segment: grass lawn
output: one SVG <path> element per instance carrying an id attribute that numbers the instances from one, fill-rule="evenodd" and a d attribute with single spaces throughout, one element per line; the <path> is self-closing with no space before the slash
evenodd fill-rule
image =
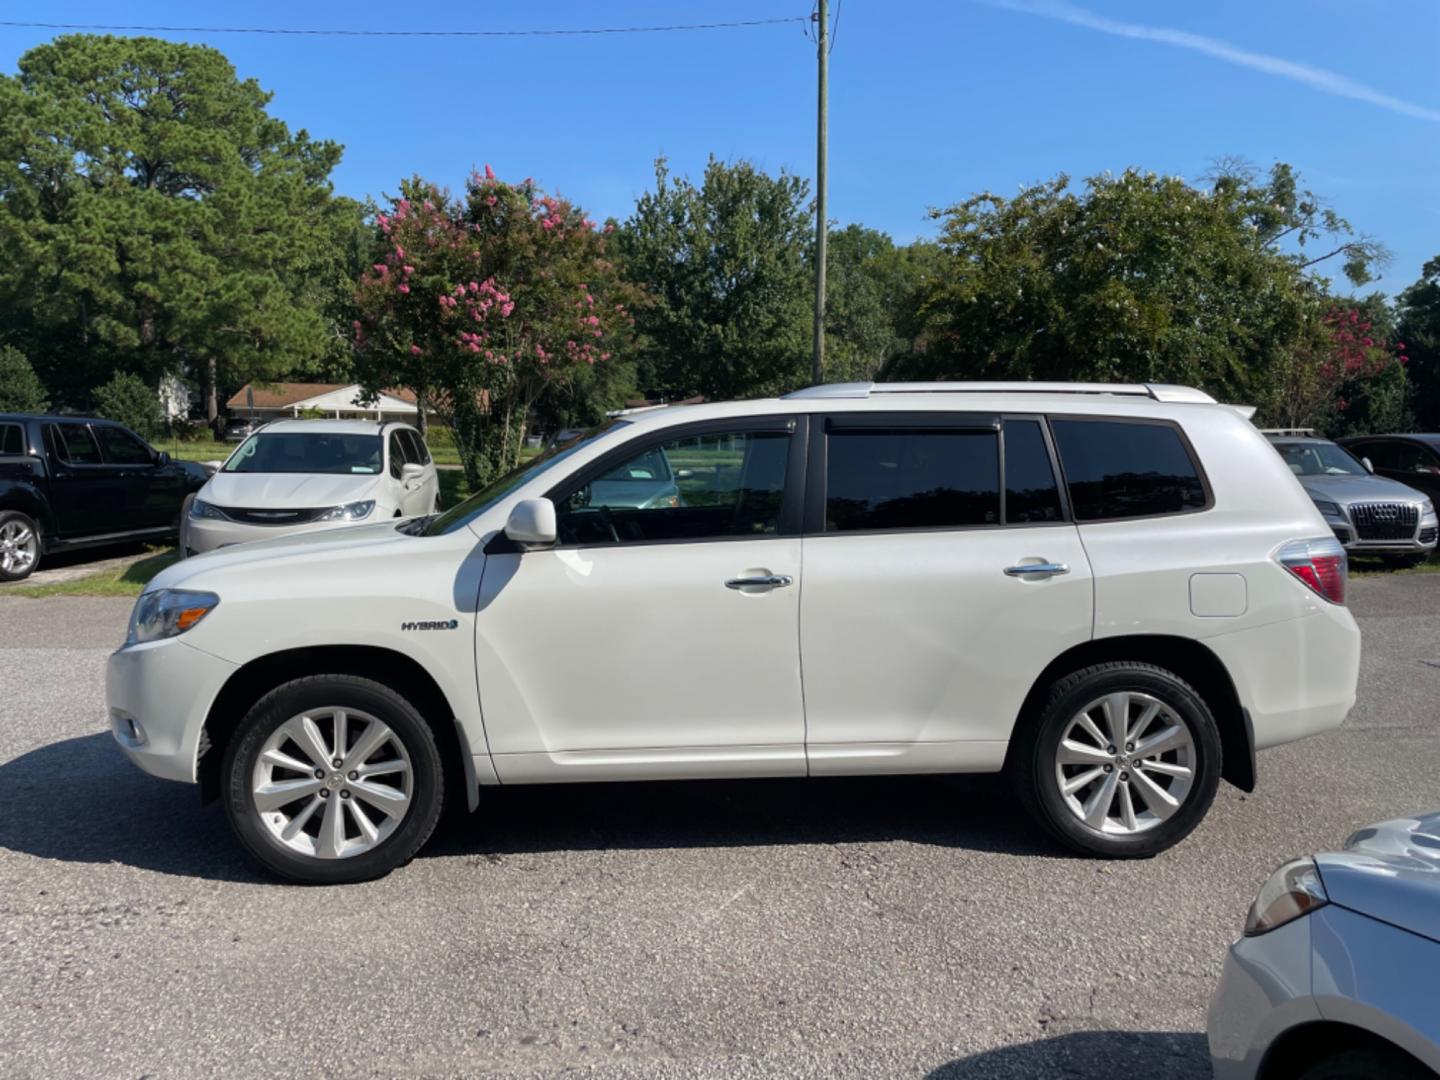
<path id="1" fill-rule="evenodd" d="M 1350 574 L 1355 577 L 1373 577 L 1400 574 L 1425 574 L 1440 573 L 1440 553 L 1417 566 L 1404 569 L 1392 569 L 1378 559 L 1352 557 L 1350 561 Z"/>
<path id="2" fill-rule="evenodd" d="M 174 548 L 153 548 L 144 558 L 122 567 L 103 570 L 67 581 L 49 584 L 31 585 L 20 584 L 5 587 L 3 594 L 33 597 L 71 596 L 107 596 L 130 597 L 138 596 L 146 584 L 159 572 L 176 561 L 177 553 Z"/>

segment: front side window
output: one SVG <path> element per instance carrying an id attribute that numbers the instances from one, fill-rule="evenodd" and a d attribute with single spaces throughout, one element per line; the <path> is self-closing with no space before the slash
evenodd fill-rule
<path id="1" fill-rule="evenodd" d="M 247 439 L 223 466 L 226 473 L 299 473 L 373 475 L 380 473 L 382 446 L 380 436 L 330 432 L 260 432 Z"/>
<path id="2" fill-rule="evenodd" d="M 1176 428 L 1168 424 L 1138 421 L 1054 419 L 1052 427 L 1077 521 L 1089 521 L 1173 514 L 1202 509 L 1208 504 L 1205 489 L 1198 470 Z"/>
<path id="3" fill-rule="evenodd" d="M 557 501 L 559 537 L 562 543 L 588 545 L 764 536 L 778 533 L 791 436 L 778 432 L 737 432 L 677 438 L 645 449 L 611 467 Z"/>
<path id="4" fill-rule="evenodd" d="M 106 463 L 114 465 L 148 465 L 152 463 L 152 456 L 149 448 L 124 429 L 105 425 L 99 425 L 93 429 L 99 440 Z"/>
<path id="5" fill-rule="evenodd" d="M 389 470 L 392 477 L 398 480 L 401 476 L 403 467 L 408 461 L 406 451 L 401 439 L 401 433 L 398 429 L 389 435 L 389 451 L 390 457 Z"/>
<path id="6" fill-rule="evenodd" d="M 1005 477 L 1005 519 L 1007 524 L 1026 523 L 1060 522 L 1064 518 L 1058 485 L 1040 422 L 1036 420 L 1006 420 L 1004 428 Z"/>
<path id="7" fill-rule="evenodd" d="M 424 441 L 417 432 L 409 429 L 401 429 L 398 433 L 405 448 L 407 461 L 420 464 L 429 464 L 431 459 Z"/>
<path id="8" fill-rule="evenodd" d="M 73 465 L 96 465 L 101 463 L 100 451 L 87 424 L 63 423 L 51 425 L 50 430 L 55 451 L 60 460 Z"/>
<path id="9" fill-rule="evenodd" d="M 826 532 L 959 527 L 1000 523 L 998 436 L 992 429 L 948 430 L 843 428 L 829 432 L 827 442 L 825 525 Z"/>

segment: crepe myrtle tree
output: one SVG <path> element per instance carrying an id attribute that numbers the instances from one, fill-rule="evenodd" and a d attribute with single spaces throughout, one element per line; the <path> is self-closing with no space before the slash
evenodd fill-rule
<path id="1" fill-rule="evenodd" d="M 400 191 L 374 219 L 379 254 L 357 283 L 353 337 L 360 380 L 372 392 L 386 386 L 405 386 L 415 391 L 422 410 L 431 405 L 451 427 L 467 481 L 474 489 L 516 465 L 530 409 L 547 390 L 564 388 L 582 369 L 611 362 L 631 334 L 634 290 L 623 282 L 607 254 L 611 226 L 601 228 L 570 202 L 543 192 L 529 178 L 517 184 L 500 180 L 488 166 L 469 178 L 462 198 L 416 177 L 402 183 Z"/>

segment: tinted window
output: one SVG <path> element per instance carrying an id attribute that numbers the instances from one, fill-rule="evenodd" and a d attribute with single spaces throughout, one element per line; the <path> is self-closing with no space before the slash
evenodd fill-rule
<path id="1" fill-rule="evenodd" d="M 119 465 L 142 464 L 148 465 L 152 463 L 152 457 L 149 449 L 126 430 L 106 425 L 99 425 L 92 429 L 100 441 L 106 463 Z"/>
<path id="2" fill-rule="evenodd" d="M 844 429 L 829 433 L 827 459 L 826 532 L 874 529 L 936 528 L 1000 523 L 998 439 L 994 431 L 952 431 Z"/>
<path id="3" fill-rule="evenodd" d="M 597 544 L 773 535 L 778 532 L 789 450 L 789 436 L 781 433 L 739 433 L 682 438 L 646 448 L 559 500 L 558 531 L 562 543 Z"/>
<path id="4" fill-rule="evenodd" d="M 1142 422 L 1054 420 L 1052 426 L 1076 518 L 1081 521 L 1168 514 L 1203 508 L 1207 499 L 1198 472 L 1176 429 L 1168 425 Z"/>
<path id="5" fill-rule="evenodd" d="M 425 464 L 430 463 L 430 456 L 424 441 L 417 432 L 407 429 L 402 429 L 399 433 L 406 450 L 407 461 L 414 463 Z"/>
<path id="6" fill-rule="evenodd" d="M 1434 463 L 1426 449 L 1418 444 L 1400 441 L 1371 444 L 1367 447 L 1356 447 L 1363 456 L 1369 456 L 1375 468 L 1396 472 L 1423 473 L 1432 472 Z"/>
<path id="7" fill-rule="evenodd" d="M 0 424 L 0 455 L 21 455 L 25 453 L 24 447 L 23 428 L 17 424 Z"/>
<path id="8" fill-rule="evenodd" d="M 99 464 L 101 460 L 100 453 L 88 426 L 84 424 L 57 424 L 50 427 L 56 453 L 61 460 L 71 464 Z"/>
<path id="9" fill-rule="evenodd" d="M 1004 433 L 1006 498 L 1005 503 L 1005 519 L 1007 523 L 1026 523 L 1059 521 L 1063 519 L 1059 491 L 1049 454 L 1039 422 L 1031 420 L 1005 421 Z"/>
<path id="10" fill-rule="evenodd" d="M 389 469 L 391 476 L 397 479 L 401 477 L 403 465 L 407 463 L 406 451 L 401 439 L 401 432 L 397 430 L 390 433 L 389 440 L 389 450 L 390 458 Z"/>

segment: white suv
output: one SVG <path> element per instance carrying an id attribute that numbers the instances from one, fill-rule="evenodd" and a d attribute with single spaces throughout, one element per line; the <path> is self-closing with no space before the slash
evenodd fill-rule
<path id="1" fill-rule="evenodd" d="M 438 474 L 423 437 L 406 423 L 354 420 L 283 420 L 264 425 L 244 440 L 198 492 L 187 498 L 181 518 L 180 547 L 184 557 L 247 541 L 273 538 L 302 530 L 325 529 L 388 518 L 415 516 L 439 510 Z"/>
<path id="2" fill-rule="evenodd" d="M 1249 791 L 1255 783 L 1254 751 L 1339 726 L 1354 702 L 1361 640 L 1344 602 L 1346 557 L 1302 487 L 1257 429 L 1198 390 L 1155 385 L 940 384 L 818 386 L 785 398 L 658 410 L 611 423 L 549 453 L 443 514 L 241 546 L 166 569 L 137 601 L 126 644 L 108 661 L 108 706 L 115 738 L 141 768 L 219 796 L 244 847 L 277 874 L 307 882 L 348 882 L 381 875 L 412 857 L 431 834 L 447 796 L 475 807 L 481 786 L 566 781 L 1007 771 L 1020 801 L 1058 841 L 1110 858 L 1151 855 L 1181 840 L 1207 812 L 1221 777 Z"/>

